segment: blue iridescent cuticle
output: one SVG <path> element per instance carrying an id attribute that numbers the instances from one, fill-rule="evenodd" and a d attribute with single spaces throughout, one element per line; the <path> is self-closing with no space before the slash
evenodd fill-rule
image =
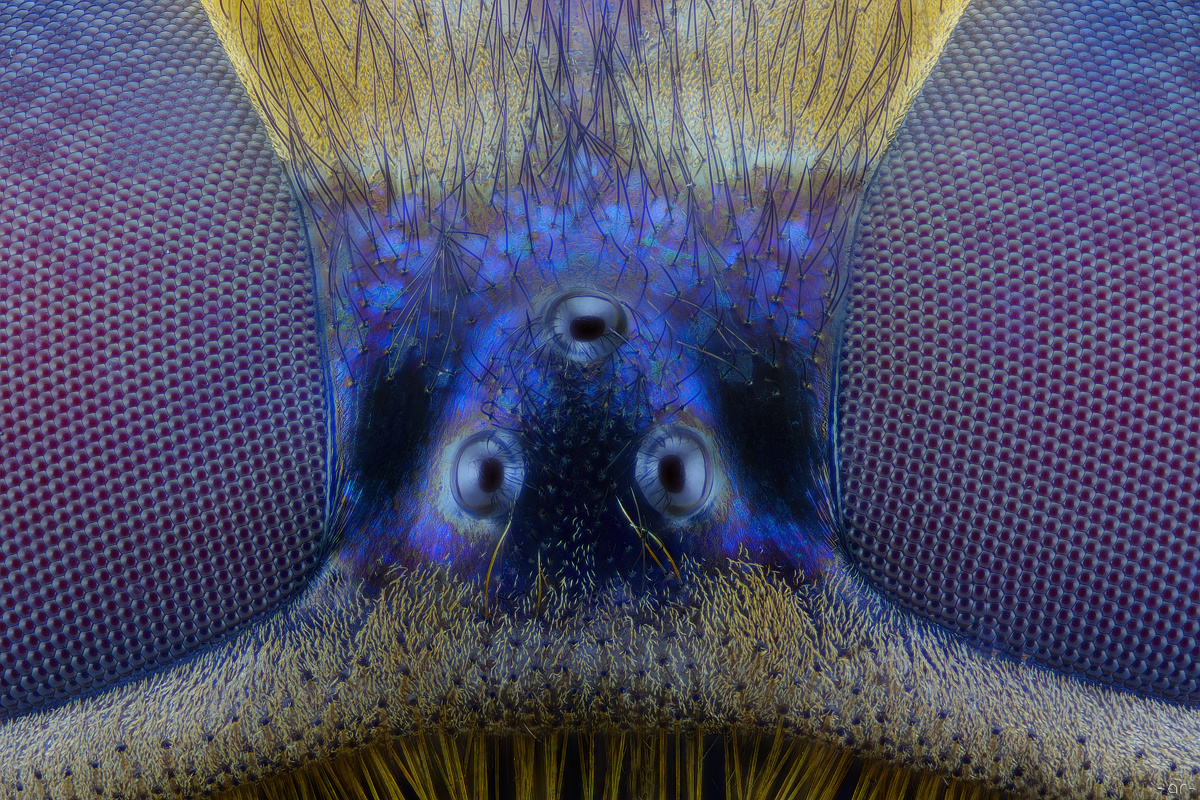
<path id="1" fill-rule="evenodd" d="M 340 491 L 350 511 L 340 530 L 343 562 L 359 570 L 434 562 L 517 592 L 538 579 L 583 589 L 653 570 L 674 572 L 683 558 L 700 564 L 742 557 L 800 576 L 815 574 L 829 557 L 833 523 L 828 440 L 829 364 L 821 359 L 836 297 L 837 258 L 813 241 L 822 221 L 810 219 L 787 193 L 707 205 L 688 195 L 667 199 L 610 181 L 595 168 L 563 204 L 536 200 L 523 190 L 494 195 L 488 203 L 453 197 L 430 209 L 415 197 L 395 200 L 385 213 L 367 206 L 340 222 L 340 244 L 331 250 L 331 367 L 336 404 L 347 423 L 339 434 Z M 497 501 L 463 502 L 486 489 L 504 493 Z M 460 461 L 463 446 L 476 447 L 476 461 Z M 671 483 L 681 506 L 655 481 Z M 673 435 L 677 448 L 654 448 Z"/>

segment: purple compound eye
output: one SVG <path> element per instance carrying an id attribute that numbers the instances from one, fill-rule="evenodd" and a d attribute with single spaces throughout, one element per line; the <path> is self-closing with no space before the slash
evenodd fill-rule
<path id="1" fill-rule="evenodd" d="M 323 456 L 321 366 L 311 347 L 313 289 L 303 223 L 265 129 L 198 4 L 6 2 L 0 12 L 5 147 L 0 157 L 0 295 L 5 327 L 0 339 L 0 723 L 102 691 L 197 652 L 279 608 L 306 587 L 322 563 Z M 83 30 L 92 37 L 86 47 L 73 51 Z"/>
<path id="2" fill-rule="evenodd" d="M 487 431 L 473 436 L 458 444 L 458 450 L 454 457 L 451 478 L 455 501 L 466 513 L 479 517 L 492 517 L 503 513 L 512 507 L 523 486 L 525 468 L 519 446 L 514 437 L 504 431 Z"/>
<path id="3" fill-rule="evenodd" d="M 715 465 L 711 449 L 699 433 L 683 427 L 671 427 L 661 431 L 646 440 L 636 456 L 635 479 L 642 494 L 659 512 L 679 520 L 688 517 L 703 509 L 712 493 L 715 474 Z"/>
<path id="4" fill-rule="evenodd" d="M 546 325 L 559 349 L 568 359 L 581 362 L 593 361 L 611 353 L 625 341 L 628 330 L 628 318 L 620 303 L 605 294 L 594 291 L 576 291 L 564 294 L 553 302 L 546 314 Z"/>

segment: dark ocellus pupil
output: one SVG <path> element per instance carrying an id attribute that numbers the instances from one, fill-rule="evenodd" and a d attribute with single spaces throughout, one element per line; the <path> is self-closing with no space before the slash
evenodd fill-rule
<path id="1" fill-rule="evenodd" d="M 686 483 L 686 473 L 683 460 L 677 455 L 671 454 L 663 457 L 658 463 L 658 476 L 660 483 L 667 492 L 673 494 L 682 492 Z"/>
<path id="2" fill-rule="evenodd" d="M 594 341 L 604 335 L 607 325 L 602 317 L 590 315 L 584 315 L 572 319 L 569 324 L 569 331 L 571 336 L 575 341 L 586 342 Z"/>
<path id="3" fill-rule="evenodd" d="M 480 462 L 478 474 L 478 486 L 481 491 L 487 493 L 493 493 L 499 490 L 502 485 L 505 471 L 503 463 L 498 458 L 490 457 Z"/>

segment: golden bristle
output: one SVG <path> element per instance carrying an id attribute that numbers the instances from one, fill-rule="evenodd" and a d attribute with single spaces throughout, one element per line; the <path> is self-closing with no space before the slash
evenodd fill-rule
<path id="1" fill-rule="evenodd" d="M 909 3 L 792 0 L 754 5 L 740 2 L 561 4 L 554 0 L 434 5 L 412 0 L 325 0 L 319 3 L 289 3 L 282 0 L 204 0 L 212 22 L 284 160 L 314 180 L 335 183 L 347 174 L 377 185 L 390 182 L 402 193 L 463 181 L 476 184 L 486 198 L 494 187 L 520 182 L 527 155 L 546 137 L 561 138 L 563 130 L 546 128 L 543 105 L 560 97 L 542 84 L 550 42 L 589 27 L 598 40 L 564 55 L 562 65 L 587 86 L 594 68 L 606 71 L 600 90 L 578 91 L 580 119 L 612 118 L 594 132 L 635 162 L 659 152 L 663 164 L 678 160 L 695 182 L 743 180 L 755 169 L 805 169 L 821 161 L 835 171 L 857 172 L 882 152 L 965 5 L 964 0 L 919 0 Z M 618 66 L 603 55 L 614 46 L 623 53 Z"/>
<path id="2" fill-rule="evenodd" d="M 893 798 L 905 797 L 913 774 L 911 771 L 897 768 L 887 763 L 875 762 L 864 766 L 851 800 L 885 800 L 885 798 Z"/>
<path id="3" fill-rule="evenodd" d="M 219 796 L 219 800 L 484 800 L 503 797 L 518 800 L 713 800 L 831 800 L 848 797 L 854 800 L 999 800 L 1002 794 L 991 788 L 856 757 L 850 751 L 813 741 L 789 739 L 781 731 L 773 735 L 707 737 L 701 732 L 662 732 L 499 737 L 478 735 L 454 737 L 438 734 L 403 738 L 343 754 L 252 785 L 238 787 Z M 715 765 L 723 771 L 723 781 L 713 774 Z"/>

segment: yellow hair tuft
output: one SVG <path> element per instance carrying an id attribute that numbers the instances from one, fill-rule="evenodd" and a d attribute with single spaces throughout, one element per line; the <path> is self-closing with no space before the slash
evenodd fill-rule
<path id="1" fill-rule="evenodd" d="M 295 172 L 327 186 L 364 180 L 376 188 L 439 197 L 452 186 L 468 185 L 483 195 L 530 175 L 572 131 L 550 107 L 570 107 L 578 116 L 581 137 L 591 128 L 622 158 L 694 185 L 742 184 L 766 170 L 801 178 L 808 169 L 862 174 L 883 150 L 965 6 L 965 0 L 917 0 L 887 3 L 868 0 L 699 0 L 667 5 L 660 0 L 566 3 L 537 0 L 494 0 L 440 5 L 413 0 L 203 0 L 218 34 L 283 157 Z"/>

